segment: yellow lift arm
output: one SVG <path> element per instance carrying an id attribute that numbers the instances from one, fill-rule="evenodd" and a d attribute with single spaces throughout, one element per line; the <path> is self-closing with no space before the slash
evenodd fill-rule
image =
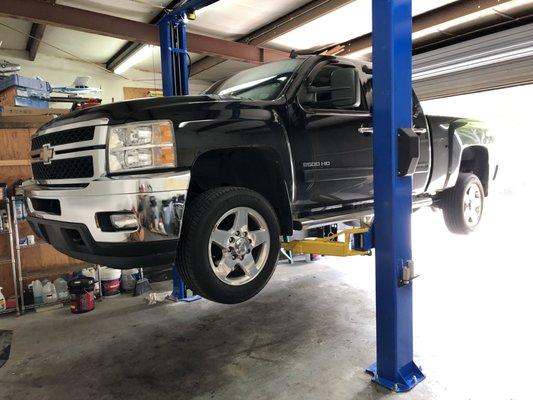
<path id="1" fill-rule="evenodd" d="M 315 254 L 345 257 L 359 255 L 370 255 L 372 254 L 371 250 L 355 250 L 351 248 L 351 235 L 358 235 L 362 238 L 363 234 L 369 232 L 369 228 L 365 227 L 360 228 L 354 228 L 343 230 L 331 236 L 323 238 L 310 238 L 302 240 L 298 240 L 282 243 L 282 247 L 284 250 L 302 254 Z M 336 241 L 339 236 L 344 236 L 344 241 Z"/>

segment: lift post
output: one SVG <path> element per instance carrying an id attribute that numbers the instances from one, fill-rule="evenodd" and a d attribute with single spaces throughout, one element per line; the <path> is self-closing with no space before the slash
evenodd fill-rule
<path id="1" fill-rule="evenodd" d="M 412 176 L 399 176 L 398 161 L 398 136 L 400 128 L 412 128 L 412 0 L 373 0 L 373 84 L 374 102 L 373 115 L 374 137 L 373 146 L 374 168 L 374 190 L 376 269 L 376 304 L 377 362 L 368 368 L 375 382 L 397 392 L 406 392 L 423 380 L 424 376 L 413 360 L 412 282 L 401 284 L 405 271 L 412 267 L 411 238 Z"/>
<path id="2" fill-rule="evenodd" d="M 161 69 L 163 85 L 163 92 L 164 96 L 168 96 L 189 95 L 189 57 L 187 47 L 187 27 L 186 18 L 192 19 L 195 18 L 195 11 L 210 5 L 219 0 L 183 0 L 173 9 L 168 11 L 167 15 L 163 17 L 159 23 L 161 58 Z"/>
<path id="3" fill-rule="evenodd" d="M 164 96 L 176 96 L 189 94 L 189 57 L 187 49 L 187 29 L 186 18 L 195 18 L 194 12 L 199 9 L 214 3 L 219 0 L 185 0 L 179 3 L 177 7 L 169 11 L 159 24 L 161 59 L 161 68 Z M 179 275 L 176 265 L 173 264 L 172 272 L 173 284 L 173 289 L 170 299 L 177 301 L 184 301 L 191 302 L 201 298 L 198 296 L 188 296 L 185 283 Z"/>

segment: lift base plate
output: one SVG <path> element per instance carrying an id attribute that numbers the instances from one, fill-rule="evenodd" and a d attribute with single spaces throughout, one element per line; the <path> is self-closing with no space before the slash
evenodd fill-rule
<path id="1" fill-rule="evenodd" d="M 420 369 L 413 361 L 408 364 L 400 369 L 400 375 L 397 382 L 394 382 L 378 375 L 377 370 L 377 364 L 375 363 L 371 364 L 365 371 L 373 376 L 372 381 L 392 391 L 400 393 L 409 391 L 426 378 Z"/>

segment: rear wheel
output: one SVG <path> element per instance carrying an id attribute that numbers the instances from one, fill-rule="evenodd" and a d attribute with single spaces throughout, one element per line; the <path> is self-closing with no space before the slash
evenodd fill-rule
<path id="1" fill-rule="evenodd" d="M 278 220 L 274 211 L 266 199 L 258 193 L 247 189 L 234 187 L 224 187 L 210 190 L 197 197 L 187 208 L 185 218 L 177 253 L 177 265 L 181 276 L 189 287 L 201 296 L 216 302 L 231 304 L 242 302 L 254 296 L 266 285 L 274 270 L 280 248 Z"/>
<path id="2" fill-rule="evenodd" d="M 479 179 L 476 175 L 469 173 L 460 173 L 456 185 L 443 193 L 442 204 L 443 213 L 446 225 L 452 233 L 463 234 L 468 234 L 474 231 L 479 224 L 482 218 L 484 203 L 484 192 L 483 187 Z"/>

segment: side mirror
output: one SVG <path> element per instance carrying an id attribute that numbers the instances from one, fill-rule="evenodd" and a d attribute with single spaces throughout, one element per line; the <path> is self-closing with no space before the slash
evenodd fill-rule
<path id="1" fill-rule="evenodd" d="M 361 102 L 361 92 L 358 73 L 355 68 L 340 68 L 333 71 L 330 78 L 330 86 L 322 87 L 309 86 L 306 93 L 303 97 L 305 103 L 315 103 L 316 106 L 324 106 L 337 108 L 358 107 Z M 328 94 L 326 99 L 322 98 L 324 94 Z"/>
<path id="2" fill-rule="evenodd" d="M 361 94 L 358 73 L 354 68 L 344 68 L 333 71 L 331 78 L 331 95 L 332 105 L 335 107 L 359 107 L 361 100 Z"/>

